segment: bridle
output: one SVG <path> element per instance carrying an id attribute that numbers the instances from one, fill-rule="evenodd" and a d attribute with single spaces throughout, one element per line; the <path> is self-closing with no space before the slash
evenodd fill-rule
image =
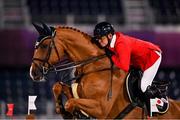
<path id="1" fill-rule="evenodd" d="M 60 62 L 60 57 L 56 46 L 54 40 L 55 34 L 56 36 L 56 31 L 55 31 L 52 33 L 53 34 L 42 38 L 40 41 L 41 42 L 36 41 L 35 48 L 36 49 L 38 49 L 42 44 L 42 42 L 48 39 L 50 39 L 50 44 L 49 44 L 47 49 L 48 49 L 46 57 L 43 59 L 33 57 L 32 60 L 32 61 L 37 68 L 42 72 L 43 76 L 47 74 L 49 70 L 49 68 L 54 68 L 54 65 L 50 64 L 49 61 L 52 50 L 53 49 L 55 49 L 56 54 L 58 57 L 58 58 Z M 38 61 L 42 63 L 43 64 L 39 65 L 34 61 Z M 47 63 L 47 67 L 46 65 Z"/>
<path id="2" fill-rule="evenodd" d="M 35 47 L 35 49 L 38 49 L 42 44 L 42 42 L 48 39 L 50 39 L 51 40 L 48 46 L 48 49 L 46 57 L 43 59 L 33 57 L 32 61 L 37 68 L 41 71 L 43 76 L 45 76 L 50 72 L 57 72 L 55 73 L 62 71 L 83 66 L 92 62 L 98 61 L 100 59 L 107 57 L 106 54 L 103 54 L 98 56 L 92 57 L 88 59 L 81 61 L 75 62 L 71 62 L 57 66 L 55 66 L 49 63 L 50 56 L 53 48 L 54 50 L 55 48 L 56 55 L 58 56 L 58 60 L 60 61 L 60 57 L 56 46 L 54 40 L 55 34 L 56 36 L 56 31 L 54 31 L 53 34 L 42 38 L 40 41 L 41 42 L 36 42 Z M 34 61 L 38 61 L 42 63 L 43 64 L 39 65 Z"/>

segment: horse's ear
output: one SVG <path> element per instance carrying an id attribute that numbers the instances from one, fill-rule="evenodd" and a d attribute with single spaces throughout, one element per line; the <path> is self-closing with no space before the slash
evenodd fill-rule
<path id="1" fill-rule="evenodd" d="M 40 35 L 44 35 L 45 33 L 44 29 L 40 26 L 37 24 L 33 22 L 32 25 L 33 23 L 33 25 L 39 33 Z"/>
<path id="2" fill-rule="evenodd" d="M 46 32 L 46 34 L 51 35 L 52 33 L 51 29 L 44 23 L 42 22 L 43 27 Z"/>

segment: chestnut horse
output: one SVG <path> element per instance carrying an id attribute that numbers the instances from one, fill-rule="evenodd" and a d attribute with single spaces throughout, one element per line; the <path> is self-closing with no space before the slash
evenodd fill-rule
<path id="1" fill-rule="evenodd" d="M 69 99 L 67 101 L 65 105 L 65 110 L 71 113 L 77 110 L 81 110 L 88 114 L 89 116 L 100 119 L 109 118 L 115 118 L 121 113 L 129 106 L 130 102 L 127 92 L 125 88 L 125 80 L 118 80 L 121 76 L 120 71 L 116 69 L 111 70 L 111 66 L 110 61 L 108 57 L 104 56 L 104 51 L 100 49 L 94 44 L 91 41 L 91 36 L 74 28 L 68 27 L 49 27 L 43 23 L 43 28 L 35 23 L 34 26 L 40 34 L 38 39 L 36 42 L 34 54 L 33 59 L 30 70 L 30 74 L 31 78 L 35 81 L 39 81 L 44 80 L 44 76 L 51 71 L 57 71 L 56 65 L 65 55 L 75 63 L 76 70 L 77 82 L 78 83 L 77 92 L 79 96 L 79 99 L 72 97 L 72 92 L 67 93 Z M 169 109 L 167 113 L 160 115 L 154 117 L 156 118 L 180 118 L 180 104 L 174 100 L 170 100 L 170 105 Z M 131 118 L 136 119 L 140 119 L 145 118 L 144 113 L 144 109 L 139 107 L 135 107 L 130 112 L 122 117 L 129 119 Z M 108 94 L 112 91 L 112 96 Z M 56 93 L 61 92 L 57 89 Z M 63 87 L 59 84 L 59 88 Z M 68 87 L 64 87 L 65 88 L 69 89 Z"/>

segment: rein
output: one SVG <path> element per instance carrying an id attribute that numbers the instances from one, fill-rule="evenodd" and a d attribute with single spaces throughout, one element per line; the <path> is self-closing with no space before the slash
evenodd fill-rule
<path id="1" fill-rule="evenodd" d="M 85 60 L 76 62 L 72 62 L 65 64 L 60 65 L 49 68 L 48 72 L 58 72 L 70 69 L 80 67 L 88 64 L 99 60 L 100 59 L 107 57 L 106 54 L 102 54 L 104 55 L 101 55 L 93 57 L 90 58 Z"/>
<path id="2" fill-rule="evenodd" d="M 98 56 L 92 57 L 83 61 L 73 62 L 69 62 L 65 64 L 60 64 L 62 65 L 55 66 L 49 69 L 47 72 L 46 72 L 42 74 L 47 74 L 49 72 L 53 72 L 57 73 L 58 72 L 63 71 L 74 68 L 81 67 L 88 64 L 99 60 L 100 59 L 107 57 L 106 54 L 102 54 L 104 55 L 100 55 Z M 80 78 L 84 75 L 91 73 L 93 71 L 90 71 L 90 72 L 78 74 L 78 75 L 74 77 L 67 80 L 65 81 L 67 82 L 79 79 Z M 101 71 L 105 70 L 109 70 L 111 68 L 104 68 L 106 69 L 102 69 L 94 71 L 93 72 Z"/>

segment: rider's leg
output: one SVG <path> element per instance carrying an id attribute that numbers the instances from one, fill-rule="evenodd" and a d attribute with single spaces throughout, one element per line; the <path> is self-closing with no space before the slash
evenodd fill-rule
<path id="1" fill-rule="evenodd" d="M 152 84 L 152 82 L 158 70 L 159 66 L 161 62 L 162 57 L 160 53 L 158 52 L 156 52 L 159 57 L 153 65 L 149 68 L 144 71 L 141 81 L 141 89 L 144 94 L 145 92 L 145 96 L 148 101 L 146 101 L 146 102 L 148 109 L 150 109 L 149 106 L 150 108 L 149 103 L 150 105 L 149 100 L 151 98 L 156 98 L 156 97 L 160 99 L 162 99 L 160 100 L 164 103 L 159 110 L 160 113 L 163 113 L 167 111 L 168 107 L 168 102 L 167 98 L 168 99 L 164 93 L 162 95 L 160 91 L 157 90 L 159 89 L 153 86 L 151 86 Z"/>
<path id="2" fill-rule="evenodd" d="M 159 66 L 161 62 L 162 57 L 161 54 L 161 53 L 155 51 L 159 56 L 159 57 L 153 65 L 149 68 L 144 71 L 143 74 L 141 81 L 141 89 L 143 93 L 145 92 L 148 86 L 151 86 L 153 80 L 158 70 Z"/>

